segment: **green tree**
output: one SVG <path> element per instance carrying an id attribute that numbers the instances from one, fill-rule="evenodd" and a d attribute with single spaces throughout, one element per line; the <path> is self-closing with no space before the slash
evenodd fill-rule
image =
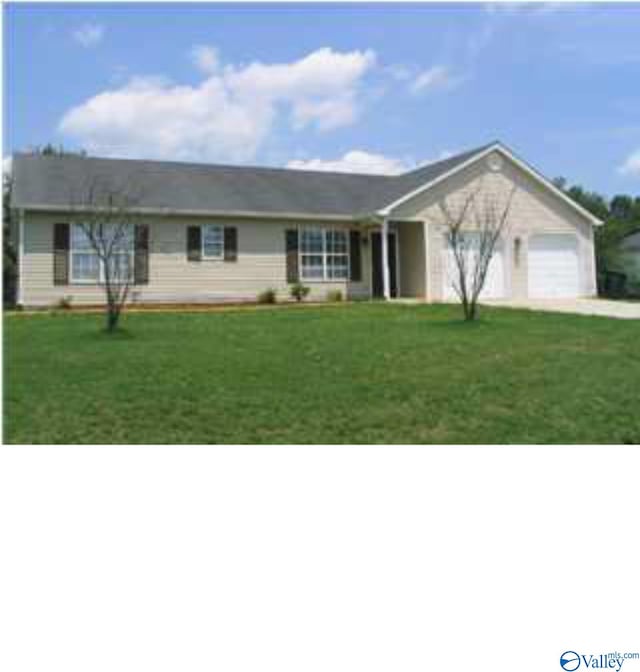
<path id="1" fill-rule="evenodd" d="M 567 186 L 567 179 L 560 177 L 553 180 L 554 184 L 565 191 L 570 198 L 603 221 L 604 225 L 595 229 L 595 242 L 597 270 L 600 275 L 608 270 L 617 270 L 619 266 L 619 245 L 623 237 L 632 231 L 640 228 L 640 196 L 635 197 L 625 194 L 617 194 L 609 201 L 603 196 L 595 192 L 586 190 L 580 185 Z"/>
<path id="2" fill-rule="evenodd" d="M 612 198 L 610 205 L 610 213 L 611 217 L 617 220 L 628 221 L 633 219 L 634 211 L 634 198 L 628 195 L 617 195 Z"/>
<path id="3" fill-rule="evenodd" d="M 587 191 L 581 186 L 575 185 L 566 190 L 567 195 L 584 208 L 600 219 L 606 221 L 610 215 L 609 205 L 606 199 L 601 195 L 596 192 Z"/>
<path id="4" fill-rule="evenodd" d="M 43 146 L 37 146 L 31 149 L 29 153 L 38 154 L 45 156 L 63 156 L 65 155 L 87 157 L 87 152 L 83 149 L 75 151 L 65 149 L 63 145 L 55 146 L 49 142 Z"/>

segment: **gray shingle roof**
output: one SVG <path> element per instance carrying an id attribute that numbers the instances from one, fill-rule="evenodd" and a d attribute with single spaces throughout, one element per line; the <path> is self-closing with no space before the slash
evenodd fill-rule
<path id="1" fill-rule="evenodd" d="M 384 176 L 285 169 L 83 157 L 67 155 L 51 156 L 15 154 L 13 165 L 14 186 L 11 201 L 14 207 L 64 207 L 69 205 L 72 193 L 80 193 L 90 181 L 96 178 L 120 185 L 139 185 L 140 207 L 195 212 L 293 213 L 315 215 L 353 216 L 372 213 L 452 169 L 486 149 L 489 145 L 480 147 L 397 176 Z"/>

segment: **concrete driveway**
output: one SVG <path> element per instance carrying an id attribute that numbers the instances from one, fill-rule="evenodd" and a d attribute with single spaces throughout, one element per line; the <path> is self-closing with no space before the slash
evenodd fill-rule
<path id="1" fill-rule="evenodd" d="M 535 299 L 513 300 L 494 300 L 484 301 L 483 304 L 504 307 L 521 308 L 540 311 L 546 311 L 601 316 L 622 319 L 640 319 L 640 302 L 615 301 L 603 299 L 589 298 L 581 298 L 579 299 Z"/>

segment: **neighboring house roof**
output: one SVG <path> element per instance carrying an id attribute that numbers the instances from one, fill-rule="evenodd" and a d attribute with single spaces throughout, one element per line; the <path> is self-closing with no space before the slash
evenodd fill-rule
<path id="1" fill-rule="evenodd" d="M 71 155 L 51 156 L 16 154 L 13 161 L 14 186 L 12 192 L 12 206 L 16 208 L 61 210 L 70 206 L 73 190 L 81 190 L 97 179 L 116 184 L 139 187 L 140 197 L 137 206 L 141 209 L 189 214 L 284 215 L 349 218 L 390 213 L 393 208 L 452 175 L 495 149 L 505 154 L 594 223 L 601 223 L 543 177 L 518 159 L 499 143 L 494 142 L 396 176 L 386 176 L 304 170 L 85 157 Z"/>

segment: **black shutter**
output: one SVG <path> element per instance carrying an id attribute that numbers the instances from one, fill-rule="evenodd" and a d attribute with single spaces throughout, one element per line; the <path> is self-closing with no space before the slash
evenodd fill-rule
<path id="1" fill-rule="evenodd" d="M 148 225 L 135 225 L 135 232 L 134 270 L 134 285 L 148 284 L 149 280 L 149 229 Z"/>
<path id="2" fill-rule="evenodd" d="M 224 262 L 233 262 L 237 261 L 237 227 L 224 227 Z"/>
<path id="3" fill-rule="evenodd" d="M 298 255 L 298 231 L 295 229 L 285 230 L 286 244 L 286 278 L 288 283 L 297 283 L 299 280 Z"/>
<path id="4" fill-rule="evenodd" d="M 361 235 L 359 231 L 351 230 L 350 233 L 350 280 L 354 282 L 359 282 L 362 280 L 361 249 Z"/>
<path id="5" fill-rule="evenodd" d="M 65 285 L 69 284 L 69 266 L 70 228 L 68 223 L 54 223 L 53 242 L 54 253 L 53 264 L 53 281 L 54 285 Z"/>
<path id="6" fill-rule="evenodd" d="M 202 254 L 201 235 L 201 226 L 189 226 L 187 229 L 187 257 L 188 261 L 201 261 Z"/>

